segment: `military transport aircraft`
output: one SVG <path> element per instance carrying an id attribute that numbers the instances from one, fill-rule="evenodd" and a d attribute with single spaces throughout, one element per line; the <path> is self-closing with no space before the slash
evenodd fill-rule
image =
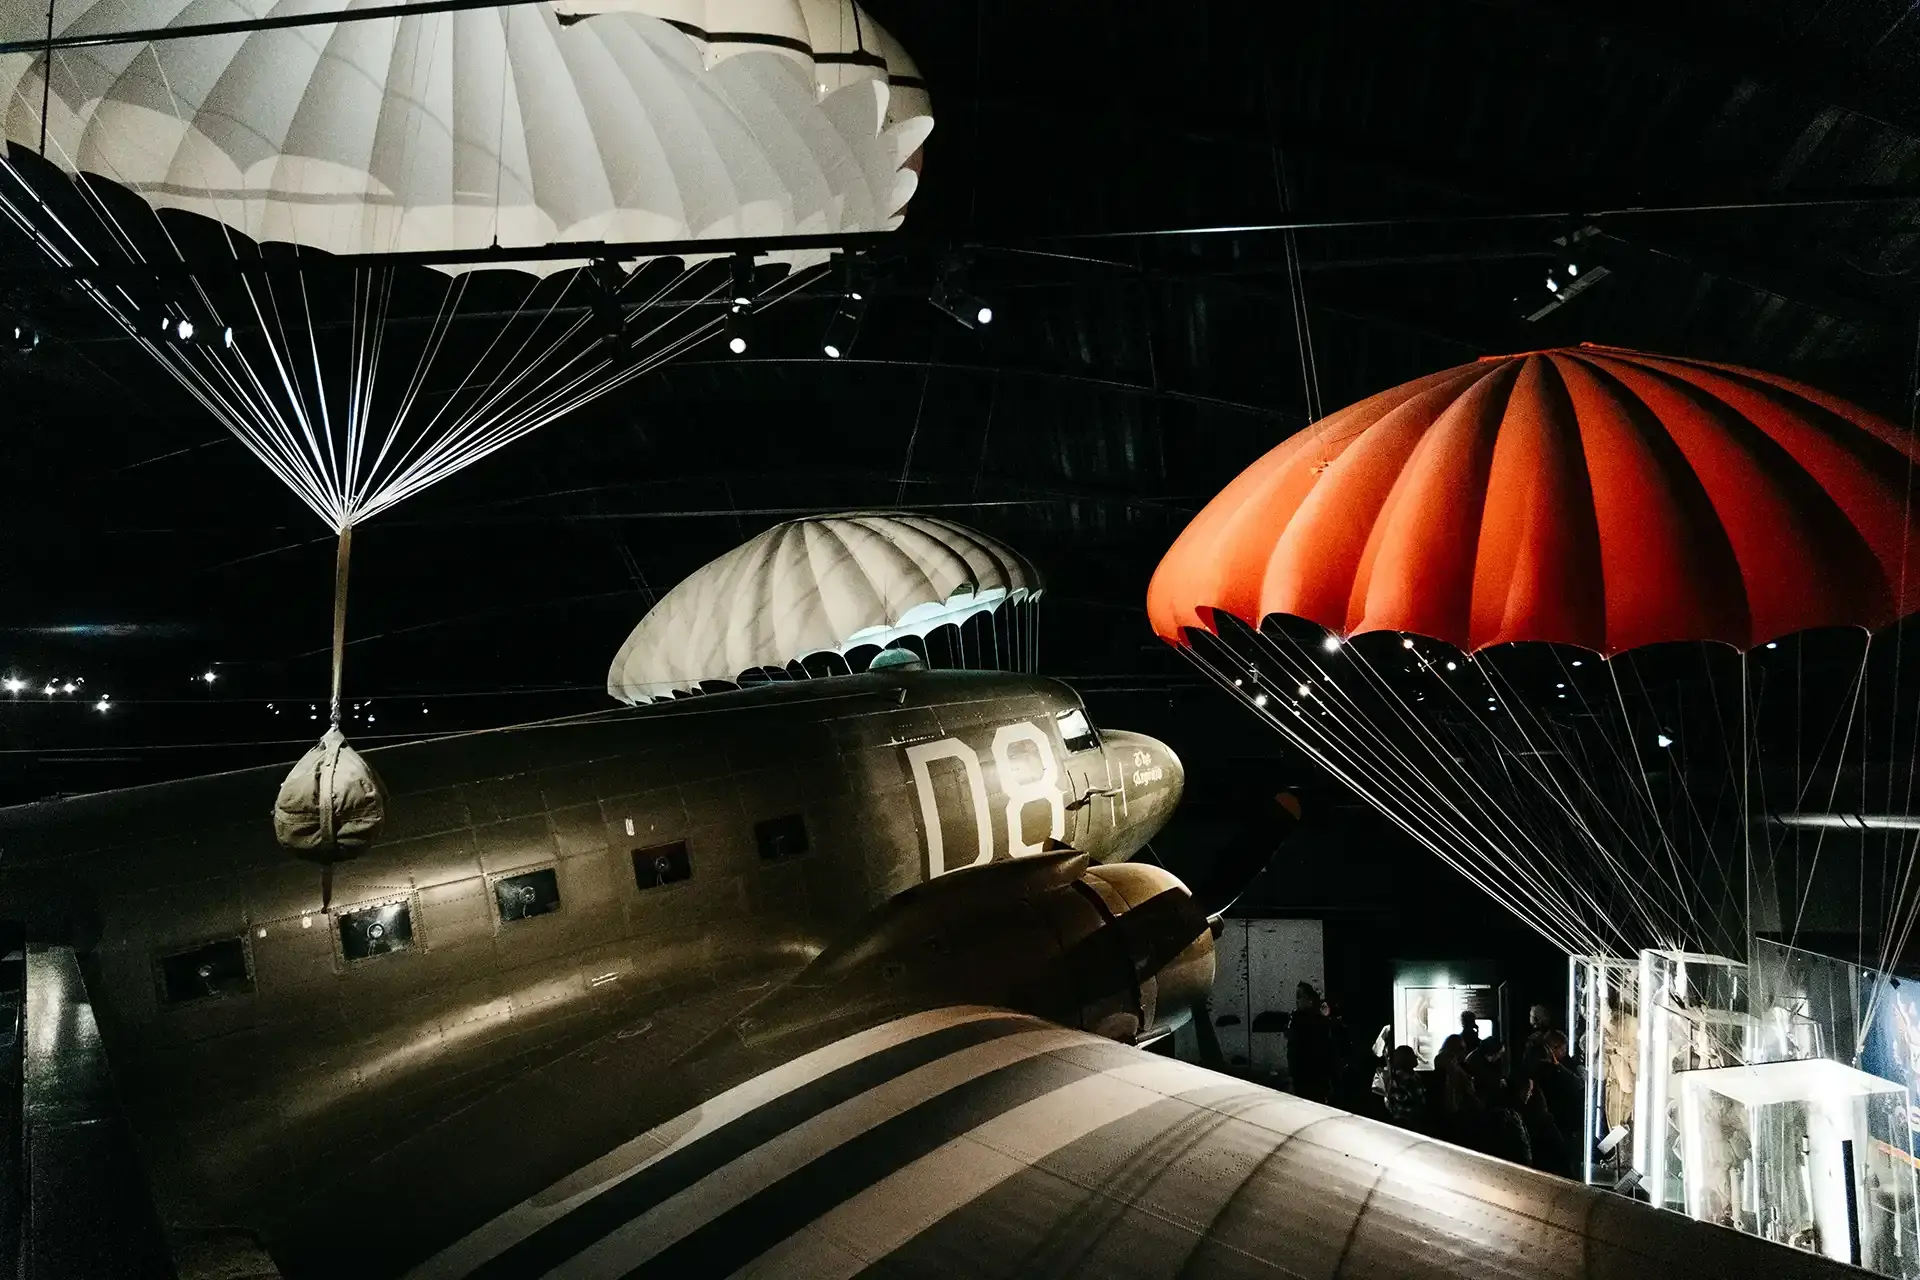
<path id="1" fill-rule="evenodd" d="M 1180 800 L 1180 761 L 1152 738 L 1095 728 L 1072 690 L 1043 678 L 898 670 L 755 689 L 375 750 L 389 818 L 374 848 L 338 870 L 325 906 L 315 869 L 277 847 L 267 816 L 279 770 L 248 771 L 0 811 L 0 913 L 28 929 L 25 1275 L 415 1276 L 1292 1275 L 1818 1276 L 1848 1269 L 1141 1051 L 1207 998 L 1215 911 L 1159 866 L 1131 860 Z"/>

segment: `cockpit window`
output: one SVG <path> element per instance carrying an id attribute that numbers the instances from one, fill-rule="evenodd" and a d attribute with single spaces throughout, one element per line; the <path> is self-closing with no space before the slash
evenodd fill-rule
<path id="1" fill-rule="evenodd" d="M 338 917 L 342 952 L 346 960 L 352 961 L 409 949 L 413 944 L 410 909 L 405 901 L 377 905 L 343 913 Z"/>
<path id="2" fill-rule="evenodd" d="M 1099 745 L 1099 737 L 1082 708 L 1074 708 L 1055 714 L 1059 731 L 1064 745 L 1071 754 L 1095 748 Z"/>

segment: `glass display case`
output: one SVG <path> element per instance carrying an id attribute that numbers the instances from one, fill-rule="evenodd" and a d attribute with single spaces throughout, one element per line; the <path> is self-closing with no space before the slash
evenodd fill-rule
<path id="1" fill-rule="evenodd" d="M 1614 1185 L 1630 1171 L 1632 1156 L 1631 1132 L 1638 1065 L 1638 961 L 1598 956 L 1569 957 L 1569 1005 L 1567 1017 L 1571 1061 L 1581 1075 L 1585 1093 L 1583 1132 L 1576 1138 L 1583 1143 L 1582 1174 L 1587 1182 Z"/>
<path id="2" fill-rule="evenodd" d="M 1680 1072 L 1743 1065 L 1751 1061 L 1754 1019 L 1748 1008 L 1746 967 L 1742 962 L 1711 954 L 1651 949 L 1640 953 L 1637 980 L 1640 1014 L 1637 1030 L 1637 1071 L 1632 1135 L 1633 1165 L 1652 1205 L 1681 1210 L 1684 1200 L 1684 1154 L 1678 1116 L 1679 1100 L 1673 1078 Z"/>
<path id="3" fill-rule="evenodd" d="M 1462 1014 L 1472 1013 L 1482 1039 L 1495 1039 L 1501 1032 L 1501 991 L 1484 964 L 1458 964 L 1448 967 L 1420 962 L 1396 961 L 1392 1031 L 1394 1045 L 1407 1044 L 1415 1050 L 1418 1071 L 1432 1070 L 1435 1055 L 1445 1038 L 1460 1031 Z"/>
<path id="4" fill-rule="evenodd" d="M 1809 1059 L 1757 1065 L 1676 1072 L 1686 1212 L 1691 1216 L 1895 1277 L 1917 1274 L 1915 1172 L 1906 1115 L 1906 1088 L 1831 1060 Z"/>

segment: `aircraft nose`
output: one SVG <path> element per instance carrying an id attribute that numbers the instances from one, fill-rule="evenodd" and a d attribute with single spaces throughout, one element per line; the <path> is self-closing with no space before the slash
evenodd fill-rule
<path id="1" fill-rule="evenodd" d="M 1102 740 L 1112 786 L 1118 793 L 1110 810 L 1113 827 L 1106 860 L 1128 859 L 1163 828 L 1178 805 L 1184 792 L 1185 771 L 1176 753 L 1164 743 L 1147 735 L 1121 730 L 1103 730 Z"/>

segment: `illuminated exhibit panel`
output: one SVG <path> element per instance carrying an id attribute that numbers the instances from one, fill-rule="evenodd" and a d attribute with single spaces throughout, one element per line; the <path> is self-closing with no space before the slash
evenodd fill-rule
<path id="1" fill-rule="evenodd" d="M 1722 956 L 1675 951 L 1647 950 L 1640 953 L 1637 979 L 1640 1007 L 1633 1137 L 1633 1164 L 1652 1205 L 1676 1209 L 1682 1208 L 1684 1162 L 1674 1076 L 1681 1072 L 1741 1065 L 1750 1061 L 1753 1019 L 1748 1010 L 1746 965 Z"/>
<path id="2" fill-rule="evenodd" d="M 1920 1275 L 1920 1249 L 1916 1245 L 1915 1183 L 1905 1088 L 1833 1061 L 1815 1059 L 1683 1072 L 1676 1074 L 1682 1148 L 1685 1154 L 1685 1209 L 1690 1216 L 1897 1277 Z"/>
<path id="3" fill-rule="evenodd" d="M 1573 956 L 1569 958 L 1569 1003 L 1567 1020 L 1571 1056 L 1578 1065 L 1585 1086 L 1583 1175 L 1587 1182 L 1615 1183 L 1629 1171 L 1633 1147 L 1628 1140 L 1632 1127 L 1638 1070 L 1639 962 L 1609 957 Z"/>
<path id="4" fill-rule="evenodd" d="M 1432 963 L 1396 962 L 1392 1029 L 1395 1046 L 1408 1044 L 1416 1051 L 1416 1070 L 1430 1071 L 1443 1040 L 1459 1032 L 1463 1013 L 1473 1013 L 1481 1039 L 1493 1039 L 1502 1031 L 1501 991 L 1484 965 L 1444 965 Z"/>

